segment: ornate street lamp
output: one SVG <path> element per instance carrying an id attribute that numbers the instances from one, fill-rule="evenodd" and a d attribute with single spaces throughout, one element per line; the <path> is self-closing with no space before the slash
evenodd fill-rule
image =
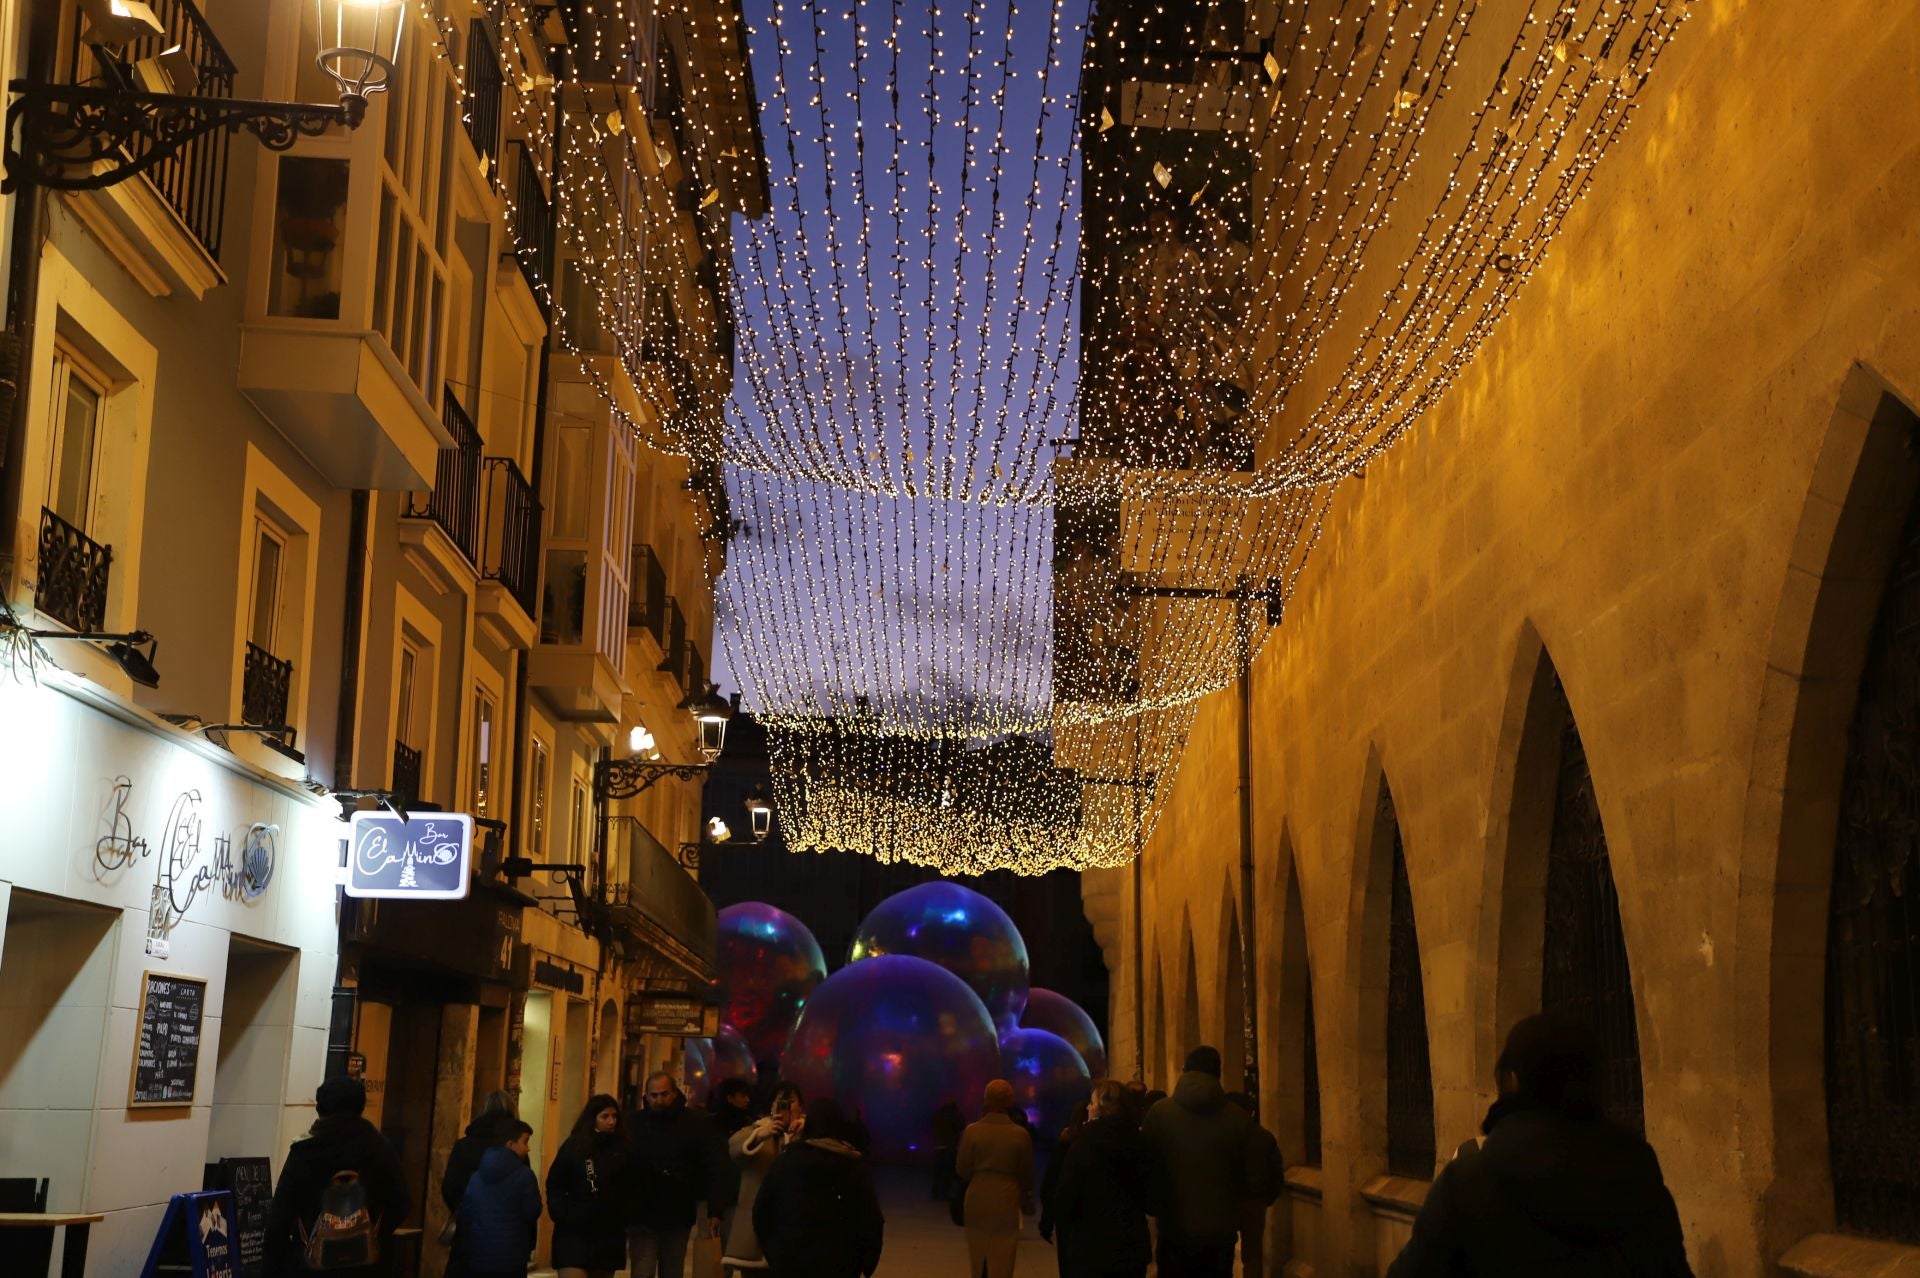
<path id="1" fill-rule="evenodd" d="M 108 188 L 158 166 L 198 138 L 219 129 L 248 131 L 270 150 L 285 151 L 302 137 L 319 136 L 336 123 L 352 130 L 364 121 L 370 95 L 388 90 L 394 76 L 409 0 L 312 0 L 319 66 L 340 88 L 338 104 L 286 103 L 197 96 L 192 63 L 176 48 L 131 66 L 114 51 L 131 41 L 165 33 L 147 5 L 137 0 L 81 0 L 89 21 L 85 36 L 103 72 L 99 81 L 76 85 L 15 79 L 7 112 L 4 192 L 28 183 L 57 191 Z"/>
<path id="2" fill-rule="evenodd" d="M 752 839 L 756 843 L 762 842 L 770 835 L 773 816 L 773 809 L 763 786 L 756 786 L 745 800 L 745 806 L 749 816 Z"/>
<path id="3" fill-rule="evenodd" d="M 727 723 L 734 713 L 731 704 L 719 696 L 717 686 L 709 683 L 703 691 L 690 696 L 682 704 L 696 719 L 699 729 L 699 747 L 704 763 L 675 763 L 648 757 L 654 750 L 598 761 L 594 769 L 594 797 L 600 801 L 634 797 L 665 776 L 691 781 L 703 777 L 722 753 Z M 637 740 L 630 735 L 629 745 Z"/>

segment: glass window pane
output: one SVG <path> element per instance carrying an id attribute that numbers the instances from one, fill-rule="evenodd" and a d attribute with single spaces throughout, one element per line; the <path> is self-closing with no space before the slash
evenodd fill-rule
<path id="1" fill-rule="evenodd" d="M 340 315 L 345 255 L 341 250 L 349 181 L 349 163 L 343 160 L 290 156 L 280 159 L 271 274 L 270 315 L 337 320 Z"/>
<path id="2" fill-rule="evenodd" d="M 96 436 L 101 400 L 99 392 L 79 377 L 69 373 L 66 379 L 59 429 L 59 439 L 52 507 L 57 515 L 75 527 L 87 531 L 89 523 Z"/>
<path id="3" fill-rule="evenodd" d="M 494 707 L 491 698 L 480 692 L 475 699 L 473 756 L 474 762 L 473 812 L 477 816 L 486 817 L 490 815 L 489 808 L 491 785 L 491 755 L 493 739 L 493 723 Z"/>
<path id="4" fill-rule="evenodd" d="M 254 588 L 253 611 L 249 636 L 251 642 L 265 651 L 279 655 L 275 652 L 283 546 L 275 533 L 263 524 L 258 526 Z"/>
<path id="5" fill-rule="evenodd" d="M 532 777 L 532 794 L 529 855 L 535 859 L 546 860 L 546 834 L 545 823 L 550 770 L 548 749 L 544 742 L 536 740 L 533 748 Z"/>
<path id="6" fill-rule="evenodd" d="M 410 746 L 419 745 L 411 739 L 417 657 L 412 647 L 402 647 L 399 676 L 396 700 L 396 738 L 401 742 Z"/>

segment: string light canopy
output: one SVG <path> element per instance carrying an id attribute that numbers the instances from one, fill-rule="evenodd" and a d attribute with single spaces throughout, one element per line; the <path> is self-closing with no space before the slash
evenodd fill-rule
<path id="1" fill-rule="evenodd" d="M 682 455 L 719 514 L 708 536 L 731 541 L 718 596 L 723 643 L 747 704 L 768 725 L 784 834 L 795 847 L 846 847 L 956 870 L 1114 864 L 1134 854 L 1157 818 L 1199 697 L 1236 679 L 1285 612 L 1339 481 L 1369 465 L 1445 393 L 1506 314 L 1622 134 L 1689 6 L 1684 0 L 1216 0 L 1184 6 L 1113 0 L 942 7 L 930 0 L 746 0 L 745 12 L 694 0 L 605 0 L 559 75 L 560 127 L 550 165 L 564 263 L 552 297 L 564 345 L 648 446 Z M 743 95 L 758 102 L 773 207 L 733 233 L 727 184 L 744 151 L 728 126 Z M 677 47 L 745 41 L 748 61 L 658 57 L 665 26 Z M 724 334 L 733 358 L 687 359 L 687 330 Z M 638 60 L 664 68 L 650 95 L 609 71 Z M 506 27 L 534 20 L 509 3 Z"/>

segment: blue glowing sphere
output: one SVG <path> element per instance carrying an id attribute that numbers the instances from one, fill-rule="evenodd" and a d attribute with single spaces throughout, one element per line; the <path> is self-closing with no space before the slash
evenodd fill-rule
<path id="1" fill-rule="evenodd" d="M 934 1111 L 950 1101 L 977 1117 L 985 1085 L 997 1075 L 1001 1058 L 993 1024 L 983 1004 L 964 982 L 935 963 L 909 956 L 885 955 L 855 963 L 828 978 L 807 1002 L 782 1059 L 782 1076 L 798 1085 L 806 1097 L 832 1096 L 866 1124 L 876 1159 L 909 1162 L 929 1155 Z"/>
<path id="2" fill-rule="evenodd" d="M 1058 1143 L 1059 1136 L 1089 1099 L 1092 1081 L 1087 1065 L 1068 1041 L 1044 1030 L 1023 1028 L 1010 1031 L 1000 1039 L 1001 1076 L 1013 1086 L 1016 1105 L 1024 1110 L 1031 1124 L 1036 1145 L 1048 1148 Z"/>
<path id="3" fill-rule="evenodd" d="M 723 1025 L 717 1035 L 709 1041 L 711 1054 L 711 1079 L 714 1086 L 732 1078 L 740 1078 L 753 1085 L 757 1080 L 757 1069 L 754 1056 L 745 1041 L 729 1027 Z"/>
<path id="4" fill-rule="evenodd" d="M 713 1058 L 711 1040 L 704 1038 L 688 1038 L 683 1041 L 683 1089 L 691 1105 L 703 1107 L 707 1106 L 711 1097 Z"/>
<path id="5" fill-rule="evenodd" d="M 1058 993 L 1041 987 L 1032 987 L 1020 1023 L 1022 1027 L 1044 1030 L 1063 1038 L 1078 1052 L 1094 1079 L 1106 1077 L 1108 1064 L 1102 1037 L 1091 1018 L 1077 1003 Z"/>
<path id="6" fill-rule="evenodd" d="M 931 881 L 885 899 L 860 923 L 849 950 L 852 965 L 879 955 L 907 955 L 934 962 L 961 978 L 979 996 L 999 1030 L 1016 1028 L 1029 992 L 1029 960 L 1025 942 L 1007 914 L 985 896 L 951 881 Z"/>
<path id="7" fill-rule="evenodd" d="M 744 1040 L 754 1061 L 777 1061 L 809 993 L 827 977 L 823 951 L 809 929 L 793 915 L 762 902 L 743 902 L 718 911 L 718 970 L 723 1021 Z"/>

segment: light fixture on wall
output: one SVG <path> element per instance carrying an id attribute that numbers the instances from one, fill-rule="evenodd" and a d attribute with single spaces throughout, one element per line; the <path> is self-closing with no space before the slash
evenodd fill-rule
<path id="1" fill-rule="evenodd" d="M 27 184 L 55 190 L 102 189 L 153 169 L 202 136 L 219 129 L 251 132 L 268 150 L 285 151 L 301 138 L 319 136 L 337 124 L 353 130 L 365 120 L 370 96 L 387 90 L 392 84 L 408 12 L 408 0 L 311 0 L 318 65 L 340 88 L 337 104 L 293 103 L 201 96 L 199 69 L 179 44 L 137 58 L 129 55 L 141 44 L 165 38 L 167 30 L 141 0 L 80 0 L 87 21 L 83 41 L 91 47 L 100 75 L 85 84 L 16 79 L 6 119 L 5 192 Z M 58 40 L 58 31 L 37 18 L 29 43 Z M 39 5 L 57 18 L 59 5 Z"/>
<path id="2" fill-rule="evenodd" d="M 149 688 L 158 687 L 160 677 L 153 661 L 157 653 L 157 639 L 149 632 L 142 630 L 125 632 L 63 631 L 35 629 L 0 622 L 0 633 L 16 634 L 35 641 L 80 641 L 98 645 L 105 655 L 112 659 L 133 682 Z"/>
<path id="3" fill-rule="evenodd" d="M 702 779 L 722 753 L 727 725 L 734 712 L 731 702 L 719 696 L 717 685 L 709 684 L 700 692 L 689 696 L 680 705 L 695 717 L 699 732 L 698 748 L 705 762 L 680 764 L 658 759 L 658 750 L 636 751 L 627 757 L 602 759 L 595 763 L 593 787 L 596 801 L 634 797 L 664 777 L 691 780 Z M 638 726 L 629 733 L 629 746 L 635 745 L 644 729 Z M 650 732 L 644 739 L 651 742 Z"/>
<path id="4" fill-rule="evenodd" d="M 718 695 L 717 685 L 709 684 L 703 692 L 688 699 L 686 706 L 695 717 L 699 725 L 700 736 L 699 747 L 701 753 L 710 763 L 717 759 L 723 751 L 727 726 L 734 712 L 730 703 Z"/>
<path id="5" fill-rule="evenodd" d="M 745 806 L 750 818 L 750 827 L 752 838 L 755 843 L 763 842 L 770 835 L 773 817 L 773 808 L 763 786 L 756 786 L 745 800 Z"/>

